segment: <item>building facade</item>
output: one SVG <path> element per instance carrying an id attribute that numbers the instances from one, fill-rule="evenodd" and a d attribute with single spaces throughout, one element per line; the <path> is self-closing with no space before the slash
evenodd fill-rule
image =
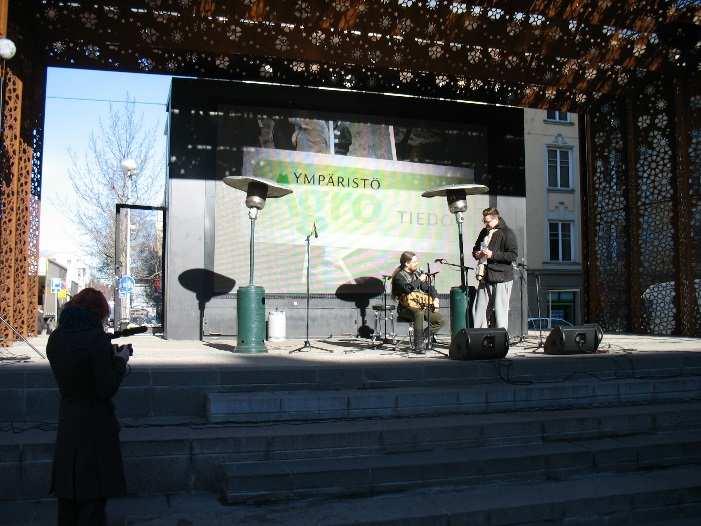
<path id="1" fill-rule="evenodd" d="M 582 296 L 583 276 L 582 271 L 580 175 L 579 170 L 579 139 L 577 114 L 550 110 L 524 109 L 524 133 L 526 172 L 527 216 L 527 246 L 524 255 L 527 270 L 530 328 L 537 329 L 541 323 L 544 329 L 561 319 L 573 324 L 582 323 Z M 550 321 L 536 322 L 535 318 L 545 318 Z"/>

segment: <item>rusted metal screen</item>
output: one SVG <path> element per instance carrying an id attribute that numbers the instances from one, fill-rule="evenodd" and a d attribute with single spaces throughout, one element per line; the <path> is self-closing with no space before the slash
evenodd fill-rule
<path id="1" fill-rule="evenodd" d="M 3 114 L 2 153 L 2 163 L 0 170 L 0 314 L 11 323 L 23 322 L 24 316 L 22 312 L 15 310 L 14 300 L 15 296 L 15 271 L 17 255 L 17 237 L 19 212 L 20 170 L 20 139 L 22 83 L 12 72 L 7 71 L 4 79 L 5 91 Z M 14 339 L 12 331 L 4 324 L 0 324 L 0 336 L 4 344 L 11 343 Z"/>
<path id="2" fill-rule="evenodd" d="M 23 83 L 14 73 L 6 70 L 5 83 L 5 97 L 3 111 L 2 155 L 0 191 L 0 313 L 21 335 L 35 334 L 36 299 L 38 283 L 38 246 L 39 202 L 33 191 L 34 181 L 34 157 L 32 148 L 20 136 L 22 113 Z M 10 345 L 15 339 L 15 333 L 5 324 L 0 322 L 0 345 Z"/>
<path id="3" fill-rule="evenodd" d="M 590 318 L 600 323 L 608 330 L 664 335 L 669 334 L 700 335 L 699 302 L 701 295 L 701 157 L 701 95 L 696 84 L 679 79 L 672 81 L 659 78 L 645 82 L 624 96 L 597 106 L 587 113 L 585 135 L 587 142 L 588 164 L 586 211 L 591 227 L 585 232 L 590 258 L 586 274 Z"/>

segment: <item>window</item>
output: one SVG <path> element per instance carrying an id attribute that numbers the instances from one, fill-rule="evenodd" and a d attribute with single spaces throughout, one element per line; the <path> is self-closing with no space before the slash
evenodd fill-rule
<path id="1" fill-rule="evenodd" d="M 566 112 L 555 110 L 547 110 L 547 115 L 546 119 L 552 121 L 565 122 L 569 122 L 568 113 Z"/>
<path id="2" fill-rule="evenodd" d="M 569 290 L 563 291 L 549 291 L 549 310 L 551 326 L 567 326 L 576 322 L 577 291 Z"/>
<path id="3" fill-rule="evenodd" d="M 569 222 L 549 222 L 549 257 L 550 261 L 555 261 L 568 262 L 573 260 L 573 248 L 572 231 L 573 223 Z"/>
<path id="4" fill-rule="evenodd" d="M 548 187 L 553 188 L 561 188 L 568 189 L 572 188 L 571 184 L 570 169 L 570 150 L 558 148 L 547 148 L 547 167 Z"/>

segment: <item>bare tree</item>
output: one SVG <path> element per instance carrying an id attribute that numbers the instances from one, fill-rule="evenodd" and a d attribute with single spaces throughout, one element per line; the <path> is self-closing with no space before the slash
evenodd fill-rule
<path id="1" fill-rule="evenodd" d="M 102 279 L 112 281 L 114 277 L 115 235 L 115 203 L 150 205 L 162 205 L 164 182 L 164 164 L 155 148 L 158 126 L 144 126 L 144 115 L 137 112 L 135 101 L 127 95 L 125 104 L 117 107 L 110 106 L 108 118 L 99 120 L 99 127 L 90 134 L 88 147 L 82 157 L 69 150 L 72 163 L 68 174 L 78 200 L 76 210 L 70 210 L 70 218 L 87 240 L 86 254 L 94 259 L 96 274 Z M 126 173 L 121 166 L 124 159 L 133 159 L 138 169 L 132 173 Z"/>

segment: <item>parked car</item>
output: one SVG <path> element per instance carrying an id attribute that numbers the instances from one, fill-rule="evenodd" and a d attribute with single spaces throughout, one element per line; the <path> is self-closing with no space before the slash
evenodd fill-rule
<path id="1" fill-rule="evenodd" d="M 551 329 L 558 326 L 566 326 L 570 327 L 574 325 L 566 320 L 559 318 L 528 318 L 528 330 L 546 330 Z"/>

